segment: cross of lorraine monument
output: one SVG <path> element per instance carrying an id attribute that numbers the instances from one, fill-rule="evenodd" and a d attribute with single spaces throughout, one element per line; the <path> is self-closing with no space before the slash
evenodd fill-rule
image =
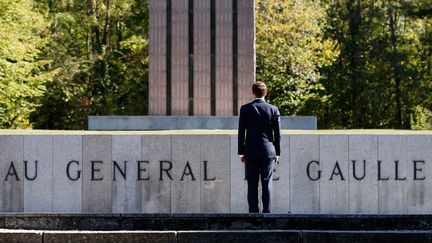
<path id="1" fill-rule="evenodd" d="M 240 106 L 252 100 L 251 87 L 255 80 L 255 0 L 149 0 L 149 77 L 148 114 L 144 116 L 89 116 L 88 130 L 165 130 L 188 129 L 237 129 Z M 281 116 L 281 129 L 317 129 L 316 117 L 295 117 Z"/>
<path id="2" fill-rule="evenodd" d="M 255 25 L 254 0 L 149 0 L 149 29 L 150 33 L 149 52 L 149 115 L 174 116 L 227 116 L 238 115 L 239 107 L 251 99 L 250 87 L 255 81 Z"/>

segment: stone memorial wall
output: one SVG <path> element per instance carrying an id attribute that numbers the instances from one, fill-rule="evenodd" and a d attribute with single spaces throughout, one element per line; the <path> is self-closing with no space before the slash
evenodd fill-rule
<path id="1" fill-rule="evenodd" d="M 0 210 L 4 212 L 149 213 L 204 213 L 247 212 L 246 185 L 244 178 L 244 167 L 239 161 L 237 154 L 237 138 L 234 132 L 201 135 L 127 132 L 122 133 L 92 132 L 48 133 L 44 134 L 21 132 L 0 135 Z M 389 133 L 379 134 L 368 132 L 361 134 L 335 131 L 330 133 L 319 132 L 299 132 L 283 135 L 281 162 L 277 165 L 274 180 L 273 213 L 372 213 L 424 214 L 432 212 L 432 134 L 406 133 L 395 135 Z"/>

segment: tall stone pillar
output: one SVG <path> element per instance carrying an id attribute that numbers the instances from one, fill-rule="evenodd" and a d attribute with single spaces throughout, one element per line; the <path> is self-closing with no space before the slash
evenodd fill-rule
<path id="1" fill-rule="evenodd" d="M 216 88 L 216 115 L 231 115 L 233 112 L 233 101 L 234 97 L 233 90 L 233 62 L 234 56 L 233 43 L 234 39 L 233 17 L 234 13 L 233 2 L 232 0 L 216 0 L 216 12 L 215 19 L 216 17 L 215 33 L 216 37 L 215 39 L 216 47 L 215 51 L 216 63 L 216 83 L 215 81 Z"/>
<path id="2" fill-rule="evenodd" d="M 193 57 L 194 63 L 193 67 L 194 71 L 193 76 L 194 84 L 193 115 L 211 115 L 211 100 L 208 98 L 211 97 L 211 30 L 211 14 L 209 10 L 211 8 L 211 4 L 209 0 L 201 1 L 203 0 L 195 0 L 194 3 L 193 21 L 194 25 L 194 53 Z"/>
<path id="3" fill-rule="evenodd" d="M 188 115 L 189 84 L 189 71 L 188 69 L 190 65 L 189 60 L 190 56 L 189 49 L 189 0 L 171 0 L 171 14 L 171 26 L 171 48 L 171 86 L 171 110 L 171 115 Z"/>
<path id="4" fill-rule="evenodd" d="M 149 0 L 150 19 L 149 24 L 150 30 L 149 57 L 150 69 L 149 92 L 149 115 L 215 115 L 213 116 L 237 115 L 241 104 L 250 100 L 251 96 L 250 88 L 255 79 L 255 29 L 254 0 Z"/>
<path id="5" fill-rule="evenodd" d="M 251 100 L 251 86 L 256 80 L 256 76 L 255 68 L 256 70 L 255 39 L 255 0 L 238 0 L 237 19 L 238 26 L 237 35 L 238 40 L 237 41 L 238 45 L 237 50 L 237 80 L 238 98 L 237 102 L 239 110 L 241 105 Z"/>
<path id="6" fill-rule="evenodd" d="M 151 0 L 149 3 L 149 12 L 151 13 L 149 17 L 149 46 L 150 44 L 149 53 L 149 114 L 158 114 L 162 115 L 167 113 L 166 106 L 167 108 L 167 78 L 171 75 L 168 75 L 167 63 L 169 62 L 167 52 L 168 43 L 167 34 L 168 30 L 167 25 L 167 0 Z"/>

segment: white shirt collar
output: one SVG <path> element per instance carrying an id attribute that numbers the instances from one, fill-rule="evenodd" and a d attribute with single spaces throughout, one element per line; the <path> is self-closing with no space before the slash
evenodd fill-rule
<path id="1" fill-rule="evenodd" d="M 263 97 L 261 98 L 256 98 L 253 100 L 261 100 L 265 101 L 265 98 Z"/>

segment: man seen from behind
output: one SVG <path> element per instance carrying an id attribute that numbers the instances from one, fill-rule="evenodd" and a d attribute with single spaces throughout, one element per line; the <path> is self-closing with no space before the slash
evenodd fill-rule
<path id="1" fill-rule="evenodd" d="M 238 153 L 240 157 L 240 161 L 245 164 L 245 171 L 248 187 L 247 197 L 249 208 L 249 213 L 259 213 L 258 200 L 258 187 L 259 181 L 261 178 L 262 194 L 262 204 L 263 206 L 262 213 L 270 213 L 271 209 L 272 180 L 274 165 L 279 161 L 280 151 L 280 114 L 278 108 L 266 102 L 264 98 L 267 94 L 267 88 L 265 83 L 259 81 L 253 84 L 252 89 L 254 100 L 251 102 L 242 106 L 240 110 L 239 126 L 238 131 Z"/>

